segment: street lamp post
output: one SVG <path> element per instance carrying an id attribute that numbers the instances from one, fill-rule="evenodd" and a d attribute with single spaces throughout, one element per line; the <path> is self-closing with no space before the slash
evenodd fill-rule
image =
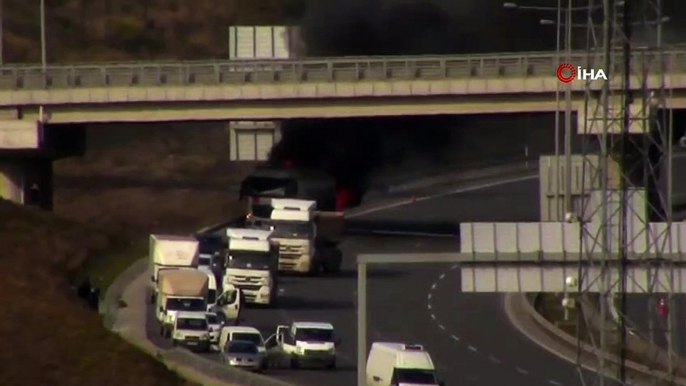
<path id="1" fill-rule="evenodd" d="M 508 2 L 503 4 L 504 8 L 511 9 L 539 11 L 557 11 L 557 17 L 556 28 L 557 45 L 556 50 L 559 59 L 561 27 L 565 26 L 565 43 L 564 45 L 566 62 L 571 61 L 571 45 L 572 13 L 576 11 L 589 11 L 601 7 L 573 7 L 572 0 L 568 0 L 565 10 L 565 16 L 566 22 L 562 23 L 562 1 L 558 0 L 557 7 L 521 6 L 515 3 Z M 565 212 L 570 213 L 574 212 L 571 189 L 572 173 L 571 153 L 572 129 L 572 116 L 571 85 L 567 84 L 565 88 L 565 150 L 564 208 Z M 559 177 L 560 151 L 559 147 L 560 137 L 560 85 L 558 81 L 556 89 L 555 134 L 555 188 L 557 217 L 561 214 L 559 209 L 560 184 Z"/>

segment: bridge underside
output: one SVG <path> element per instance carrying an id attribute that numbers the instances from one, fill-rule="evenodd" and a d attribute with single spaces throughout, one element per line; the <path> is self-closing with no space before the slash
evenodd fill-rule
<path id="1" fill-rule="evenodd" d="M 157 103 L 131 102 L 91 104 L 49 105 L 44 107 L 44 115 L 50 124 L 72 123 L 143 122 L 187 121 L 202 120 L 259 120 L 305 118 L 335 118 L 350 117 L 467 114 L 498 114 L 532 112 L 553 112 L 558 107 L 553 94 L 542 94 L 422 96 L 399 97 L 295 99 L 269 100 L 219 101 L 187 102 L 163 102 Z M 673 108 L 686 108 L 686 93 L 675 93 L 668 103 Z M 21 107 L 21 114 L 25 119 L 38 120 L 38 107 Z M 574 110 L 583 109 L 583 99 L 581 95 L 574 102 Z"/>

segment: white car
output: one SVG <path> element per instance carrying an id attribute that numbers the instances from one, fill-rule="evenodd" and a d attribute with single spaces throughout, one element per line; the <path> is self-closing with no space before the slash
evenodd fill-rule
<path id="1" fill-rule="evenodd" d="M 219 342 L 220 333 L 222 326 L 222 324 L 217 314 L 209 312 L 205 314 L 208 326 L 208 330 L 210 338 L 210 342 L 212 346 L 217 346 Z"/>

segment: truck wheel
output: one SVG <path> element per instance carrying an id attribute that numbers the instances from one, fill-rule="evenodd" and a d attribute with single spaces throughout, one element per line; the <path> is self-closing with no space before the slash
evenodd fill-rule
<path id="1" fill-rule="evenodd" d="M 335 370 L 336 368 L 336 360 L 334 359 L 327 367 L 328 370 Z"/>

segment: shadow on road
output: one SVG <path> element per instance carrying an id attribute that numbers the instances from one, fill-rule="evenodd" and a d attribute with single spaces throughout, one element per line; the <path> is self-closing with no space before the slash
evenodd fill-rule
<path id="1" fill-rule="evenodd" d="M 285 296 L 280 299 L 278 307 L 281 309 L 290 310 L 336 310 L 353 309 L 354 305 L 352 301 L 324 300 L 308 299 Z"/>

